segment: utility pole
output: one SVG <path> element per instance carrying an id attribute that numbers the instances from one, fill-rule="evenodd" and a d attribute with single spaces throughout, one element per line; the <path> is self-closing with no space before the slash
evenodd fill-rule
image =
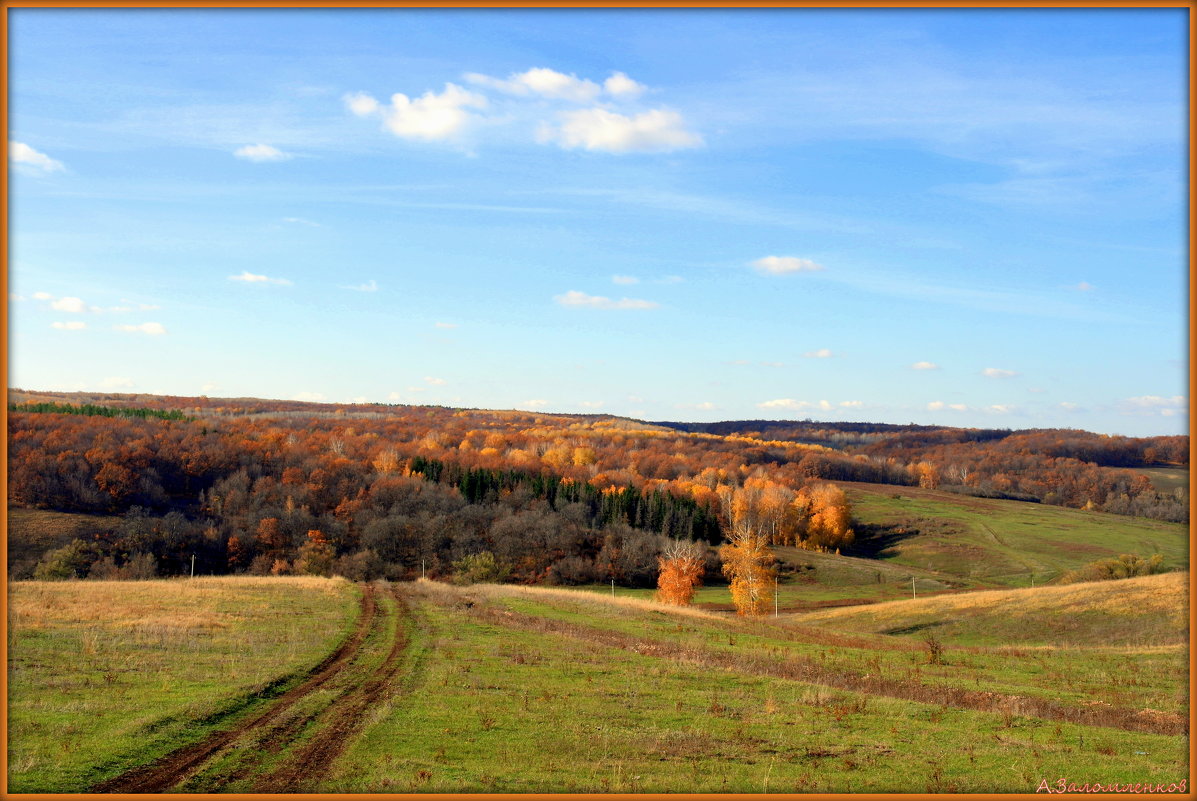
<path id="1" fill-rule="evenodd" d="M 914 599 L 917 599 L 917 591 L 915 583 L 916 582 L 916 578 L 912 576 L 912 595 Z"/>
<path id="2" fill-rule="evenodd" d="M 423 557 L 421 560 L 421 578 L 424 579 L 425 577 L 425 560 Z"/>
<path id="3" fill-rule="evenodd" d="M 195 573 L 195 553 L 191 557 L 191 577 L 193 580 Z"/>
<path id="4" fill-rule="evenodd" d="M 615 596 L 615 587 L 614 580 L 612 577 L 611 582 L 611 597 L 614 598 Z"/>

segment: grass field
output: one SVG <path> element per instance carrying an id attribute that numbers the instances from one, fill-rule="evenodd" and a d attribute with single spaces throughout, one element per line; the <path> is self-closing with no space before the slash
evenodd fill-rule
<path id="1" fill-rule="evenodd" d="M 709 610 L 664 607 L 641 599 L 565 590 L 483 585 L 461 588 L 426 582 L 363 589 L 336 580 L 258 579 L 12 585 L 10 657 L 12 791 L 85 790 L 119 773 L 113 788 L 214 792 L 938 792 L 1033 791 L 1042 780 L 1175 782 L 1188 775 L 1185 626 L 1173 609 L 1185 578 L 1177 575 L 1105 584 L 1013 591 L 1028 616 L 1050 619 L 1067 608 L 1066 591 L 1108 616 L 1131 614 L 1156 637 L 1155 644 L 1111 644 L 1098 628 L 1070 643 L 988 645 L 968 626 L 943 633 L 944 649 L 935 661 L 917 633 L 877 634 L 877 627 L 917 627 L 935 603 L 963 612 L 967 594 L 855 609 L 881 612 L 870 622 L 833 609 L 752 621 Z M 318 663 L 354 630 L 342 663 L 289 684 L 295 691 L 211 722 L 214 710 L 228 709 L 259 686 Z M 215 745 L 186 767 L 144 786 L 130 766 L 205 737 Z M 843 626 L 822 618 L 844 614 Z"/>
<path id="2" fill-rule="evenodd" d="M 1169 492 L 1180 487 L 1189 488 L 1189 470 L 1187 466 L 1167 466 L 1165 467 L 1135 468 L 1135 472 L 1147 475 L 1155 489 L 1160 492 Z"/>
<path id="3" fill-rule="evenodd" d="M 892 565 L 925 570 L 982 585 L 1015 587 L 1046 583 L 1066 571 L 1106 557 L 1129 553 L 1145 556 L 1162 553 L 1166 570 L 1188 568 L 1188 528 L 1180 524 L 1024 502 L 975 498 L 925 489 L 864 484 L 843 484 L 853 504 L 853 520 L 891 531 L 891 542 L 875 556 Z"/>
<path id="4" fill-rule="evenodd" d="M 13 792 L 80 792 L 92 783 L 132 765 L 143 763 L 238 717 L 264 701 L 254 694 L 276 695 L 295 676 L 315 665 L 345 636 L 357 615 L 359 589 L 344 580 L 289 578 L 206 578 L 202 579 L 141 582 L 18 582 L 10 584 L 8 621 L 9 739 L 9 790 Z"/>

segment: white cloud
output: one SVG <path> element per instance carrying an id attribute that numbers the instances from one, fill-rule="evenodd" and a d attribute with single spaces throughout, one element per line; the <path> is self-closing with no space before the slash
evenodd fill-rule
<path id="1" fill-rule="evenodd" d="M 52 158 L 23 143 L 10 141 L 9 146 L 9 158 L 15 164 L 40 174 L 65 170 L 63 163 Z"/>
<path id="2" fill-rule="evenodd" d="M 939 411 L 944 409 L 946 405 L 943 401 L 934 401 L 929 403 L 928 403 L 926 408 L 930 411 Z"/>
<path id="3" fill-rule="evenodd" d="M 435 325 L 436 328 L 445 329 L 454 329 L 459 327 L 457 323 L 436 322 Z"/>
<path id="4" fill-rule="evenodd" d="M 297 217 L 286 217 L 281 219 L 284 223 L 301 225 L 309 227 L 324 227 L 321 223 Z"/>
<path id="5" fill-rule="evenodd" d="M 233 152 L 237 158 L 254 162 L 275 162 L 291 159 L 292 155 L 284 152 L 272 146 L 264 144 L 245 145 Z"/>
<path id="6" fill-rule="evenodd" d="M 989 367 L 982 370 L 982 375 L 992 378 L 1009 378 L 1019 375 L 1017 372 L 1005 369 Z"/>
<path id="7" fill-rule="evenodd" d="M 51 327 L 60 330 L 84 330 L 86 327 L 86 323 L 79 321 L 57 322 L 58 321 L 51 323 Z"/>
<path id="8" fill-rule="evenodd" d="M 834 354 L 830 349 L 823 348 L 804 353 L 804 358 L 819 358 L 817 359 L 831 358 Z"/>
<path id="9" fill-rule="evenodd" d="M 856 400 L 852 401 L 843 401 L 839 403 L 839 406 L 845 408 L 854 408 L 856 409 L 863 408 L 864 404 L 863 401 Z"/>
<path id="10" fill-rule="evenodd" d="M 622 298 L 617 301 L 606 297 L 590 295 L 575 290 L 571 290 L 562 295 L 555 295 L 554 299 L 559 305 L 574 307 L 585 307 L 610 310 L 619 309 L 654 309 L 660 305 L 649 300 Z"/>
<path id="11" fill-rule="evenodd" d="M 339 288 L 362 292 L 376 292 L 378 289 L 375 279 L 372 279 L 367 282 L 357 285 L 343 285 Z"/>
<path id="12" fill-rule="evenodd" d="M 940 369 L 939 365 L 928 361 L 920 361 L 910 365 L 910 368 L 916 370 L 936 370 Z"/>
<path id="13" fill-rule="evenodd" d="M 32 297 L 37 300 L 50 300 L 54 297 L 49 293 L 40 291 L 33 293 Z"/>
<path id="14" fill-rule="evenodd" d="M 348 401 L 353 404 L 366 404 L 369 402 L 367 397 L 363 396 L 357 396 Z"/>
<path id="15" fill-rule="evenodd" d="M 378 101 L 370 95 L 362 92 L 347 95 L 343 98 L 347 108 L 355 115 L 363 117 L 372 115 L 381 111 L 381 107 Z"/>
<path id="16" fill-rule="evenodd" d="M 51 308 L 58 311 L 73 313 L 84 313 L 88 311 L 88 307 L 80 298 L 74 297 L 63 297 L 56 300 L 51 303 Z"/>
<path id="17" fill-rule="evenodd" d="M 1122 414 L 1141 416 L 1157 415 L 1171 417 L 1187 414 L 1188 408 L 1187 397 L 1179 395 L 1168 397 L 1148 395 L 1125 399 L 1119 403 L 1118 407 Z"/>
<path id="18" fill-rule="evenodd" d="M 114 326 L 114 330 L 136 333 L 141 333 L 152 336 L 166 335 L 167 331 L 163 325 L 157 322 L 147 322 L 139 325 L 129 325 L 127 324 Z"/>
<path id="19" fill-rule="evenodd" d="M 326 401 L 326 397 L 323 393 L 306 391 L 302 391 L 293 396 L 292 400 L 310 402 Z"/>
<path id="20" fill-rule="evenodd" d="M 132 380 L 126 377 L 109 377 L 103 379 L 100 383 L 101 387 L 107 389 L 125 389 L 132 388 L 136 385 Z"/>
<path id="21" fill-rule="evenodd" d="M 799 401 L 789 398 L 783 398 L 766 401 L 757 404 L 758 408 L 769 409 L 782 409 L 801 410 L 813 408 L 815 404 L 805 401 Z"/>
<path id="22" fill-rule="evenodd" d="M 1059 402 L 1058 407 L 1066 411 L 1075 411 L 1081 408 L 1078 404 L 1071 402 Z"/>
<path id="23" fill-rule="evenodd" d="M 624 72 L 615 72 L 604 81 L 604 90 L 610 95 L 617 97 L 623 97 L 634 98 L 643 93 L 648 88 L 630 78 Z"/>
<path id="24" fill-rule="evenodd" d="M 1073 287 L 1075 290 L 1083 292 L 1093 291 L 1095 289 L 1094 285 L 1084 281 L 1081 281 Z"/>
<path id="25" fill-rule="evenodd" d="M 486 108 L 487 98 L 451 83 L 446 83 L 444 91 L 439 94 L 429 91 L 415 100 L 402 93 L 392 94 L 390 106 L 384 106 L 365 93 L 346 96 L 345 101 L 349 109 L 358 116 L 380 115 L 386 128 L 399 138 L 432 141 L 451 139 L 463 131 L 473 117 L 467 108 Z"/>
<path id="26" fill-rule="evenodd" d="M 468 82 L 494 89 L 509 94 L 522 96 L 537 95 L 547 98 L 579 102 L 589 102 L 595 99 L 603 89 L 592 81 L 578 78 L 574 73 L 567 75 L 548 68 L 532 68 L 522 73 L 512 74 L 505 80 L 476 73 L 470 73 L 464 76 Z"/>
<path id="27" fill-rule="evenodd" d="M 25 300 L 24 296 L 17 293 L 9 293 L 9 300 L 13 302 L 20 302 Z"/>
<path id="28" fill-rule="evenodd" d="M 994 404 L 987 407 L 986 411 L 999 414 L 1006 414 L 1013 411 L 1014 407 L 1002 404 Z"/>
<path id="29" fill-rule="evenodd" d="M 969 407 L 965 404 L 949 404 L 948 408 L 955 411 L 967 411 Z"/>
<path id="30" fill-rule="evenodd" d="M 531 409 L 543 408 L 548 405 L 548 401 L 544 399 L 532 399 L 522 402 L 519 406 Z"/>
<path id="31" fill-rule="evenodd" d="M 220 386 L 212 382 L 208 382 L 203 384 L 201 388 L 201 393 L 205 394 L 220 390 Z"/>
<path id="32" fill-rule="evenodd" d="M 247 271 L 243 271 L 240 275 L 233 276 L 229 276 L 227 280 L 248 283 L 256 283 L 280 285 L 292 285 L 291 280 L 280 278 L 273 278 L 263 275 L 253 274 Z"/>
<path id="33" fill-rule="evenodd" d="M 640 283 L 640 279 L 632 276 L 618 275 L 614 275 L 612 278 L 612 282 L 618 285 L 632 285 Z"/>
<path id="34" fill-rule="evenodd" d="M 538 142 L 547 143 L 554 142 L 564 149 L 582 149 L 615 153 L 638 152 L 664 152 L 700 146 L 704 140 L 699 136 L 684 129 L 684 120 L 678 112 L 662 109 L 655 109 L 630 117 L 602 108 L 594 108 L 562 113 L 560 128 L 544 123 L 537 133 Z"/>
<path id="35" fill-rule="evenodd" d="M 604 405 L 604 401 L 581 401 L 578 405 L 584 408 L 599 408 Z"/>
<path id="36" fill-rule="evenodd" d="M 430 385 L 439 386 L 444 385 L 447 383 L 445 379 L 437 377 L 424 377 L 424 381 Z"/>
<path id="37" fill-rule="evenodd" d="M 770 274 L 777 275 L 790 273 L 819 271 L 825 269 L 823 266 L 809 259 L 796 257 L 767 256 L 750 263 L 752 267 L 762 274 Z"/>

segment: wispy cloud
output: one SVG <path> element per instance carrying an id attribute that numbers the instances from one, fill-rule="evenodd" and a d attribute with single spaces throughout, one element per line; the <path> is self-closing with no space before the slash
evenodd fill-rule
<path id="1" fill-rule="evenodd" d="M 427 384 L 435 386 L 442 386 L 448 383 L 446 380 L 442 378 L 428 376 L 423 379 Z"/>
<path id="2" fill-rule="evenodd" d="M 340 288 L 360 292 L 376 292 L 378 288 L 376 281 L 372 279 L 364 283 L 356 285 L 341 285 Z"/>
<path id="3" fill-rule="evenodd" d="M 836 405 L 824 399 L 816 402 L 795 400 L 791 398 L 783 398 L 766 401 L 756 404 L 761 409 L 783 409 L 795 411 L 811 410 L 816 409 L 823 411 L 831 411 Z M 854 405 L 861 402 L 853 401 L 849 403 Z"/>
<path id="4" fill-rule="evenodd" d="M 919 361 L 910 365 L 910 369 L 922 371 L 936 370 L 940 369 L 940 365 L 927 361 Z"/>
<path id="5" fill-rule="evenodd" d="M 51 323 L 51 327 L 55 329 L 75 331 L 86 329 L 87 326 L 85 322 L 79 321 L 72 321 L 62 322 L 56 321 Z"/>
<path id="6" fill-rule="evenodd" d="M 777 275 L 801 272 L 819 271 L 826 268 L 808 258 L 775 256 L 767 256 L 751 262 L 751 266 L 757 271 L 763 274 Z"/>
<path id="7" fill-rule="evenodd" d="M 986 377 L 993 378 L 1011 378 L 1020 375 L 1015 371 L 1005 369 L 990 367 L 982 369 L 981 374 Z"/>
<path id="8" fill-rule="evenodd" d="M 1085 281 L 1082 281 L 1072 287 L 1074 290 L 1082 292 L 1089 292 L 1095 290 L 1095 286 Z"/>
<path id="9" fill-rule="evenodd" d="M 612 278 L 612 282 L 618 285 L 632 285 L 640 283 L 640 279 L 636 277 L 623 275 L 614 275 Z"/>
<path id="10" fill-rule="evenodd" d="M 660 305 L 656 302 L 640 299 L 623 298 L 616 300 L 602 296 L 590 295 L 576 290 L 572 290 L 560 295 L 555 296 L 554 300 L 560 305 L 570 307 L 582 307 L 609 310 L 643 310 L 656 308 Z"/>
<path id="11" fill-rule="evenodd" d="M 234 151 L 234 156 L 240 159 L 255 162 L 275 162 L 291 159 L 292 155 L 267 144 L 256 144 L 240 147 Z"/>
<path id="12" fill-rule="evenodd" d="M 289 224 L 318 228 L 323 227 L 322 224 L 308 219 L 296 217 L 287 217 L 282 218 L 282 222 Z"/>
<path id="13" fill-rule="evenodd" d="M 664 152 L 697 147 L 703 144 L 702 137 L 686 129 L 686 123 L 679 112 L 663 109 L 654 109 L 638 114 L 626 115 L 596 106 L 590 109 L 562 112 L 559 125 L 542 123 L 537 132 L 537 140 L 542 143 L 555 143 L 567 150 L 580 149 L 618 154 L 636 152 L 649 153 Z"/>
<path id="14" fill-rule="evenodd" d="M 1178 395 L 1168 397 L 1151 395 L 1145 395 L 1125 399 L 1117 404 L 1117 408 L 1123 415 L 1146 416 L 1158 416 L 1170 417 L 1187 415 L 1188 411 L 1187 397 Z"/>
<path id="15" fill-rule="evenodd" d="M 292 400 L 307 402 L 317 402 L 326 400 L 326 395 L 320 392 L 308 391 L 301 391 L 292 397 Z"/>
<path id="16" fill-rule="evenodd" d="M 161 323 L 155 322 L 147 322 L 137 325 L 124 324 L 113 326 L 114 330 L 143 334 L 151 336 L 159 336 L 167 334 L 166 328 Z"/>
<path id="17" fill-rule="evenodd" d="M 53 310 L 72 313 L 86 313 L 91 309 L 79 297 L 63 297 L 52 301 L 50 305 Z"/>
<path id="18" fill-rule="evenodd" d="M 804 358 L 824 359 L 833 357 L 834 355 L 830 349 L 822 348 L 806 352 L 803 354 Z"/>
<path id="19" fill-rule="evenodd" d="M 286 286 L 293 285 L 290 280 L 282 278 L 274 278 L 263 275 L 254 274 L 244 270 L 241 274 L 233 276 L 229 276 L 228 280 L 244 283 L 253 284 L 268 284 Z"/>
<path id="20" fill-rule="evenodd" d="M 9 141 L 9 160 L 19 168 L 24 168 L 26 172 L 34 174 L 44 174 L 66 170 L 64 164 L 35 149 L 28 145 L 20 142 Z"/>

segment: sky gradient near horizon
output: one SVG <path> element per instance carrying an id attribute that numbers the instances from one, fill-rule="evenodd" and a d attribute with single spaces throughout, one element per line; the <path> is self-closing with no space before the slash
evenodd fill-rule
<path id="1" fill-rule="evenodd" d="M 1187 433 L 1187 9 L 1015 10 L 146 10 L 10 9 L 9 386 L 37 390 L 95 390 L 613 413 L 651 420 L 816 419 L 1007 428 L 1064 427 L 1133 435 Z"/>

